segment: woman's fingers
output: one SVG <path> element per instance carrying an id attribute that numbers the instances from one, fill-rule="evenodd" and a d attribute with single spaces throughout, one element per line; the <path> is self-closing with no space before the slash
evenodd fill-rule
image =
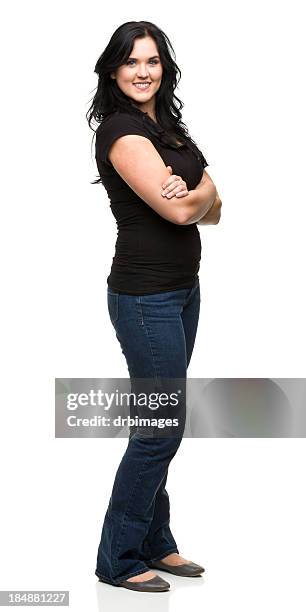
<path id="1" fill-rule="evenodd" d="M 182 197 L 188 194 L 188 189 L 186 189 L 185 184 L 181 184 L 179 185 L 171 190 L 171 191 L 167 193 L 166 197 L 169 199 L 175 196 L 178 197 Z"/>
<path id="2" fill-rule="evenodd" d="M 182 197 L 188 195 L 189 191 L 186 189 L 176 194 L 176 197 Z"/>
<path id="3" fill-rule="evenodd" d="M 184 196 L 186 191 L 188 192 L 186 184 L 181 178 L 182 177 L 173 176 L 169 178 L 169 182 L 170 181 L 165 189 L 163 189 L 162 194 L 165 197 L 173 197 L 173 195 L 175 195 L 180 192 L 184 192 Z"/>
<path id="4" fill-rule="evenodd" d="M 172 189 L 174 183 L 177 183 L 178 181 L 182 181 L 182 179 L 181 177 L 176 175 L 172 175 L 165 181 L 164 182 L 162 188 L 164 193 L 167 193 L 167 191 Z"/>

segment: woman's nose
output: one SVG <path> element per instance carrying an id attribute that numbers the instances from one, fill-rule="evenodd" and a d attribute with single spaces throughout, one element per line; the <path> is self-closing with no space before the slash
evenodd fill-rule
<path id="1" fill-rule="evenodd" d="M 137 75 L 138 76 L 143 78 L 148 77 L 148 72 L 145 66 L 142 66 L 138 68 Z"/>

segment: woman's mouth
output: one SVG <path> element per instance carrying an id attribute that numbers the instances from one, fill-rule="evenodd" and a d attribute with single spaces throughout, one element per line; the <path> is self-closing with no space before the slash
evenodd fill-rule
<path id="1" fill-rule="evenodd" d="M 140 91 L 145 91 L 149 89 L 151 83 L 134 83 L 135 88 Z"/>

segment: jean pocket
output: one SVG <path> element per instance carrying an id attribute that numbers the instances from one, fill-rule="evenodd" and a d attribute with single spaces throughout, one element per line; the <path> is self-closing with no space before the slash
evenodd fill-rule
<path id="1" fill-rule="evenodd" d="M 113 324 L 118 320 L 119 316 L 119 294 L 113 293 L 108 292 L 107 296 L 108 310 L 109 314 L 112 324 Z"/>

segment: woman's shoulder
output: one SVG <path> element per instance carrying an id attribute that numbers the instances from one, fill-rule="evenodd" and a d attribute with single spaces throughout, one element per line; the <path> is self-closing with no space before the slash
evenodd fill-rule
<path id="1" fill-rule="evenodd" d="M 146 131 L 145 123 L 143 119 L 140 115 L 128 112 L 129 111 L 115 111 L 111 113 L 104 117 L 97 130 L 97 135 L 107 132 L 107 133 L 111 132 L 120 128 L 129 128 L 127 127 L 136 128 Z"/>
<path id="2" fill-rule="evenodd" d="M 147 130 L 143 120 L 132 113 L 119 111 L 117 111 L 106 115 L 96 130 L 96 158 L 99 158 L 103 162 L 108 163 L 108 153 L 111 146 L 117 138 L 127 135 L 136 135 L 144 137 L 151 140 L 150 135 Z"/>

